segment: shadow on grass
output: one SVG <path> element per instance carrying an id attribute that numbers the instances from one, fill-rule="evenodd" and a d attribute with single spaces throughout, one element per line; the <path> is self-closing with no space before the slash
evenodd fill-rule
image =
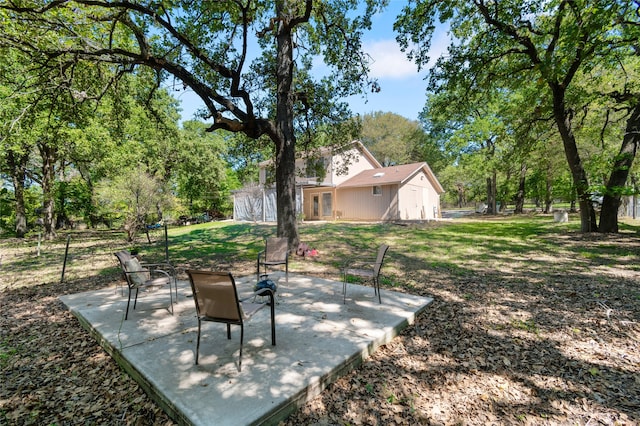
<path id="1" fill-rule="evenodd" d="M 606 424 L 640 422 L 640 343 L 640 291 L 636 279 L 640 249 L 639 226 L 621 224 L 619 235 L 579 234 L 577 223 L 555 224 L 549 216 L 531 216 L 515 218 L 403 224 L 301 223 L 300 240 L 320 251 L 312 266 L 338 277 L 338 267 L 351 258 L 373 253 L 381 242 L 391 245 L 383 270 L 382 288 L 435 297 L 435 301 L 412 327 L 319 397 L 321 402 L 294 414 L 287 424 L 307 423 L 324 412 L 350 423 L 350 404 L 354 401 L 375 401 L 356 405 L 365 418 L 381 424 L 392 415 L 424 423 L 490 422 L 497 423 L 585 423 L 595 420 Z M 255 260 L 267 236 L 275 235 L 274 225 L 243 223 L 212 223 L 169 230 L 169 259 L 179 268 L 244 268 L 245 272 L 255 272 Z M 14 300 L 59 292 L 84 289 L 108 281 L 112 266 L 103 266 L 86 280 L 66 285 L 5 290 L 3 299 Z M 99 252 L 110 257 L 121 240 L 99 241 L 75 246 L 75 263 L 91 262 Z M 38 260 L 16 256 L 17 275 L 34 274 L 47 262 L 59 263 L 63 244 Z M 163 241 L 141 246 L 146 261 L 164 257 Z M 16 330 L 29 328 L 14 308 Z M 307 264 L 298 261 L 296 267 L 301 271 Z"/>

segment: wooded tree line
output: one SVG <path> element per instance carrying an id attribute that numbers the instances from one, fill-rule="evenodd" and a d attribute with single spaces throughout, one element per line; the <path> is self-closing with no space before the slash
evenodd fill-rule
<path id="1" fill-rule="evenodd" d="M 298 243 L 295 203 L 295 157 L 297 144 L 310 145 L 320 138 L 341 145 L 353 137 L 354 130 L 346 104 L 338 100 L 376 86 L 367 78 L 368 62 L 360 47 L 362 32 L 371 26 L 370 17 L 386 2 L 369 0 L 361 3 L 353 0 L 312 1 L 284 0 L 280 1 L 226 0 L 211 2 L 174 1 L 60 1 L 48 2 L 15 0 L 0 2 L 0 44 L 6 48 L 14 49 L 29 57 L 37 70 L 52 70 L 67 79 L 74 64 L 82 62 L 109 69 L 118 77 L 147 67 L 155 76 L 156 81 L 184 86 L 198 95 L 206 107 L 204 114 L 209 131 L 221 130 L 242 135 L 252 142 L 242 143 L 244 151 L 252 152 L 267 147 L 275 161 L 277 201 L 277 235 L 287 237 L 292 248 Z M 321 58 L 328 72 L 319 77 L 312 75 L 312 65 L 317 58 Z"/>
<path id="2" fill-rule="evenodd" d="M 626 192 L 640 135 L 640 82 L 639 77 L 640 1 L 560 0 L 548 1 L 425 0 L 407 5 L 395 24 L 401 43 L 417 64 L 423 66 L 427 63 L 431 35 L 438 20 L 448 23 L 453 40 L 446 55 L 438 59 L 429 79 L 429 95 L 423 117 L 432 133 L 440 132 L 443 143 L 463 144 L 469 150 L 480 150 L 485 154 L 484 163 L 490 210 L 495 211 L 498 171 L 511 169 L 506 173 L 520 176 L 517 194 L 523 194 L 526 171 L 539 157 L 541 162 L 549 161 L 562 148 L 579 208 L 582 232 L 618 232 L 617 216 L 622 194 Z M 603 195 L 599 225 L 591 198 L 597 191 Z M 552 185 L 552 174 L 546 173 L 547 187 Z"/>
<path id="3" fill-rule="evenodd" d="M 1 224 L 4 229 L 11 228 L 19 238 L 39 224 L 48 238 L 54 236 L 57 229 L 71 226 L 73 221 L 81 221 L 92 227 L 99 225 L 123 226 L 131 237 L 144 226 L 169 217 L 192 216 L 206 212 L 228 215 L 230 210 L 229 189 L 238 186 L 237 178 L 226 160 L 232 141 L 225 141 L 222 134 L 206 132 L 205 123 L 190 120 L 179 127 L 178 103 L 166 90 L 157 87 L 153 75 L 144 70 L 117 78 L 106 69 L 91 75 L 82 74 L 98 70 L 84 70 L 79 66 L 67 79 L 54 72 L 40 75 L 31 68 L 27 57 L 14 52 L 4 51 L 0 84 L 2 125 L 0 169 L 3 179 Z M 78 79 L 85 79 L 95 91 L 82 84 L 83 92 L 77 91 Z"/>
<path id="4" fill-rule="evenodd" d="M 131 229 L 173 207 L 147 198 L 147 193 L 176 194 L 188 214 L 217 206 L 224 211 L 229 189 L 248 179 L 246 166 L 256 159 L 274 157 L 278 207 L 277 235 L 287 236 L 292 246 L 298 241 L 295 208 L 295 157 L 298 152 L 328 142 L 338 147 L 359 135 L 384 164 L 426 160 L 459 203 L 485 198 L 494 213 L 498 203 L 514 202 L 518 211 L 527 197 L 538 199 L 549 209 L 554 199 L 577 202 L 583 231 L 615 232 L 621 196 L 634 190 L 634 159 L 640 132 L 639 1 L 419 1 L 406 6 L 395 25 L 399 41 L 419 66 L 427 65 L 430 38 L 438 20 L 449 25 L 453 42 L 431 73 L 421 123 L 410 123 L 393 145 L 380 122 L 406 123 L 401 117 L 381 113 L 355 121 L 343 100 L 346 96 L 381 90 L 377 82 L 368 78 L 368 58 L 361 50 L 361 36 L 386 1 L 291 1 L 145 2 L 71 1 L 35 2 L 2 0 L 0 4 L 0 70 L 2 173 L 11 178 L 11 186 L 2 188 L 0 210 L 13 206 L 16 234 L 24 234 L 31 211 L 37 211 L 49 236 L 75 211 L 91 223 L 113 220 L 108 213 L 133 208 Z M 179 128 L 175 101 L 167 88 L 177 86 L 192 90 L 204 101 L 203 123 L 191 122 Z M 592 203 L 593 194 L 603 195 L 600 224 Z M 312 66 L 320 57 L 328 71 L 319 77 Z"/>

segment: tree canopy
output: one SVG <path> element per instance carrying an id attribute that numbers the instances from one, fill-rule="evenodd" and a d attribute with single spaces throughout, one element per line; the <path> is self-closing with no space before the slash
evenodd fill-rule
<path id="1" fill-rule="evenodd" d="M 394 113 L 378 111 L 370 114 L 365 114 L 362 118 L 362 131 L 360 140 L 384 166 L 426 161 L 434 171 L 439 170 L 444 156 L 439 146 L 434 146 L 433 140 L 429 139 L 421 124 L 417 121 L 413 121 Z"/>
<path id="2" fill-rule="evenodd" d="M 361 51 L 362 31 L 371 27 L 370 17 L 387 2 L 370 0 L 363 3 L 353 0 L 298 1 L 286 0 L 277 1 L 157 2 L 119 2 L 79 0 L 47 3 L 3 3 L 0 7 L 0 44 L 24 52 L 32 57 L 37 69 L 60 70 L 64 76 L 80 61 L 110 65 L 116 77 L 144 66 L 154 70 L 158 82 L 173 81 L 195 92 L 204 102 L 210 132 L 219 129 L 243 134 L 260 144 L 267 140 L 272 144 L 276 168 L 278 235 L 288 237 L 291 245 L 298 240 L 295 216 L 295 160 L 296 138 L 307 134 L 304 129 L 348 120 L 350 114 L 346 105 L 336 100 L 349 95 L 363 92 L 367 84 L 375 84 L 367 78 L 368 58 Z M 326 76 L 315 77 L 312 72 L 314 61 L 320 57 L 328 69 Z M 23 28 L 30 28 L 30 38 L 20 35 Z M 353 136 L 342 132 L 342 143 Z"/>
<path id="3" fill-rule="evenodd" d="M 582 231 L 617 232 L 617 211 L 633 172 L 640 125 L 639 2 L 593 0 L 536 2 L 433 0 L 408 3 L 394 25 L 407 54 L 421 67 L 425 66 L 436 21 L 448 22 L 453 42 L 431 72 L 421 124 L 383 111 L 354 120 L 342 98 L 379 87 L 368 75 L 368 57 L 361 52 L 361 42 L 374 14 L 386 6 L 387 0 L 263 1 L 225 0 L 211 3 L 63 0 L 54 2 L 0 2 L 0 116 L 2 120 L 0 170 L 14 188 L 16 234 L 23 234 L 37 210 L 48 233 L 53 233 L 55 216 L 64 223 L 70 211 L 80 212 L 92 222 L 110 219 L 95 201 L 95 188 L 102 179 L 114 180 L 122 169 L 139 167 L 162 191 L 175 193 L 183 201 L 175 209 L 191 214 L 229 210 L 227 193 L 242 181 L 250 183 L 256 175 L 251 163 L 272 157 L 277 194 L 277 234 L 288 238 L 292 247 L 298 241 L 295 208 L 295 160 L 301 149 L 313 155 L 319 145 L 344 146 L 362 130 L 362 140 L 385 165 L 425 160 L 449 182 L 461 204 L 468 195 L 484 193 L 492 209 L 512 198 L 520 207 L 526 195 L 544 203 L 548 212 L 555 193 L 579 202 Z M 200 122 L 188 122 L 179 130 L 178 106 L 171 91 L 193 90 L 205 103 Z M 599 225 L 591 199 L 603 194 Z M 42 204 L 33 203 L 34 188 L 42 193 Z M 464 180 L 452 169 L 464 170 Z M 555 160 L 562 151 L 565 164 Z"/>
<path id="4" fill-rule="evenodd" d="M 578 112 L 594 98 L 614 100 L 617 110 L 626 112 L 627 128 L 617 153 L 613 154 L 606 182 L 599 231 L 617 232 L 617 212 L 620 201 L 620 187 L 624 185 L 635 156 L 635 150 L 640 139 L 638 135 L 640 102 L 639 80 L 633 64 L 637 64 L 640 25 L 639 2 L 599 0 L 555 0 L 547 2 L 531 1 L 437 0 L 416 2 L 405 7 L 394 27 L 400 32 L 399 40 L 419 67 L 427 64 L 431 38 L 437 21 L 449 23 L 453 40 L 446 55 L 439 58 L 430 76 L 429 90 L 436 93 L 453 92 L 463 96 L 492 89 L 511 91 L 530 86 L 538 95 L 530 100 L 533 108 L 522 113 L 545 115 L 555 123 L 580 204 L 582 232 L 598 231 L 591 198 L 593 191 L 585 166 L 582 150 L 576 132 Z M 582 76 L 588 76 L 596 70 L 607 72 L 622 69 L 622 76 L 602 92 L 591 86 L 577 84 Z"/>

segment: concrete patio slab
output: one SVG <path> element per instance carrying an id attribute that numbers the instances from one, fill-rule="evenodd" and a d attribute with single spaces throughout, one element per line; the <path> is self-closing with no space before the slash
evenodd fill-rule
<path id="1" fill-rule="evenodd" d="M 289 284 L 285 284 L 284 274 L 277 272 L 269 276 L 278 283 L 276 314 L 276 347 L 270 343 L 269 309 L 264 309 L 245 326 L 242 371 L 238 373 L 239 327 L 232 327 L 232 340 L 226 339 L 226 325 L 216 323 L 203 323 L 201 340 L 199 365 L 194 365 L 197 330 L 197 321 L 190 287 L 187 281 L 178 281 L 178 303 L 174 305 L 174 314 L 170 314 L 167 288 L 139 294 L 136 310 L 130 308 L 128 320 L 124 320 L 127 298 L 127 289 L 112 288 L 59 297 L 80 322 L 157 403 L 179 424 L 200 425 L 233 425 L 276 424 L 303 403 L 317 395 L 331 382 L 361 362 L 380 346 L 392 339 L 431 303 L 432 299 L 382 289 L 382 304 L 378 304 L 373 288 L 348 284 L 347 303 L 343 304 L 342 283 L 308 276 L 289 274 Z M 240 297 L 251 294 L 255 276 L 236 277 Z"/>

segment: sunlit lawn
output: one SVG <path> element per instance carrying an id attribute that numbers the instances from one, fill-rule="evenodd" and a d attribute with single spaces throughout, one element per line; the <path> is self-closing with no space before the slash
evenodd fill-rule
<path id="1" fill-rule="evenodd" d="M 634 255 L 626 249 L 598 240 L 580 248 L 556 243 L 559 236 L 569 240 L 579 235 L 579 219 L 573 216 L 569 223 L 556 223 L 549 215 L 524 215 L 508 217 L 481 217 L 411 224 L 331 222 L 305 222 L 299 224 L 300 240 L 319 251 L 319 255 L 311 261 L 292 255 L 292 270 L 302 272 L 324 268 L 324 274 L 337 277 L 344 262 L 354 257 L 373 256 L 378 246 L 383 243 L 390 245 L 385 266 L 386 284 L 396 286 L 407 284 L 406 276 L 409 271 L 439 269 L 455 274 L 494 269 L 511 269 L 524 266 L 550 272 L 570 266 L 553 263 L 556 258 L 590 259 L 604 265 L 614 264 Z M 151 235 L 152 243 L 148 243 L 144 234 L 134 243 L 127 243 L 120 232 L 102 231 L 87 237 L 87 232 L 72 231 L 51 242 L 41 242 L 40 255 L 37 257 L 37 235 L 23 241 L 0 239 L 0 251 L 4 254 L 2 267 L 5 271 L 12 268 L 15 273 L 30 275 L 29 279 L 13 279 L 12 283 L 33 281 L 39 283 L 59 280 L 64 262 L 66 235 L 70 242 L 66 268 L 69 279 L 118 272 L 112 253 L 123 248 L 139 248 L 143 257 L 150 262 L 164 258 L 164 232 L 158 231 Z M 169 254 L 171 262 L 183 269 L 190 268 L 229 269 L 246 272 L 250 271 L 259 251 L 263 250 L 265 237 L 276 235 L 276 224 L 237 223 L 230 220 L 168 229 Z M 636 234 L 640 228 L 640 221 L 623 221 L 620 226 L 622 234 Z M 33 277 L 33 273 L 38 270 L 39 274 Z"/>

